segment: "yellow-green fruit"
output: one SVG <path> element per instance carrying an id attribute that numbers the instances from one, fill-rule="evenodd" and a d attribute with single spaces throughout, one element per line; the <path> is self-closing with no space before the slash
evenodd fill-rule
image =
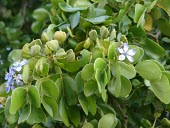
<path id="1" fill-rule="evenodd" d="M 41 49 L 42 48 L 38 45 L 33 45 L 35 46 L 31 46 L 30 50 L 30 54 L 33 56 L 37 55 L 40 51 Z"/>
<path id="2" fill-rule="evenodd" d="M 57 40 L 50 40 L 52 41 L 48 41 L 46 44 L 48 48 L 52 51 L 56 52 L 59 46 L 59 44 Z"/>
<path id="3" fill-rule="evenodd" d="M 47 46 L 46 44 L 45 47 L 45 54 L 48 55 L 52 53 L 51 51 Z"/>
<path id="4" fill-rule="evenodd" d="M 109 34 L 109 30 L 104 26 L 103 25 L 100 29 L 100 34 L 102 39 L 104 39 L 108 38 Z"/>
<path id="5" fill-rule="evenodd" d="M 49 38 L 47 33 L 45 32 L 43 32 L 41 36 L 42 43 L 43 41 L 44 43 L 50 40 L 50 38 Z"/>
<path id="6" fill-rule="evenodd" d="M 63 43 L 65 41 L 66 37 L 66 33 L 62 31 L 56 31 L 54 35 L 54 39 L 58 40 L 59 44 L 59 45 Z"/>
<path id="7" fill-rule="evenodd" d="M 91 30 L 89 33 L 90 40 L 91 39 L 94 41 L 96 41 L 97 37 L 98 39 L 97 31 L 95 30 Z"/>

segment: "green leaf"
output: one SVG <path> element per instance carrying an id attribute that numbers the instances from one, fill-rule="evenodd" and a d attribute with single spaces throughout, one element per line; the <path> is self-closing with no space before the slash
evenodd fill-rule
<path id="1" fill-rule="evenodd" d="M 76 90 L 77 94 L 81 93 L 83 91 L 84 87 L 84 82 L 81 76 L 81 72 L 78 72 L 75 78 L 76 88 Z"/>
<path id="2" fill-rule="evenodd" d="M 39 33 L 41 31 L 44 24 L 43 22 L 36 21 L 34 22 L 33 22 L 31 26 L 31 30 L 35 33 Z"/>
<path id="3" fill-rule="evenodd" d="M 119 61 L 118 63 L 120 67 L 120 71 L 121 75 L 125 76 L 127 79 L 131 79 L 135 77 L 136 76 L 136 72 L 135 67 L 131 64 L 127 64 L 123 62 Z"/>
<path id="4" fill-rule="evenodd" d="M 24 104 L 25 102 L 26 104 L 26 89 L 21 87 L 19 87 L 15 89 L 12 91 L 11 101 L 11 105 L 9 110 L 11 114 L 15 114 L 19 108 L 23 106 Z"/>
<path id="5" fill-rule="evenodd" d="M 35 10 L 34 11 L 32 15 L 33 17 L 34 18 L 38 21 L 43 22 L 48 18 L 48 11 L 45 9 L 43 8 L 39 8 Z"/>
<path id="6" fill-rule="evenodd" d="M 158 59 L 165 56 L 166 52 L 164 48 L 163 48 L 155 42 L 152 40 L 148 38 L 146 38 L 141 41 L 141 45 L 145 52 L 149 57 L 154 59 Z"/>
<path id="7" fill-rule="evenodd" d="M 71 105 L 76 105 L 77 103 L 77 97 L 75 89 L 76 91 L 76 87 L 74 79 L 72 79 L 72 78 L 68 76 L 64 76 L 63 78 L 63 82 L 64 88 L 65 93 L 68 105 L 73 106 Z"/>
<path id="8" fill-rule="evenodd" d="M 28 93 L 28 94 L 30 98 L 31 104 L 37 108 L 40 107 L 40 95 L 38 90 L 36 86 L 31 85 L 29 88 Z"/>
<path id="9" fill-rule="evenodd" d="M 117 124 L 117 119 L 114 114 L 110 113 L 108 114 L 107 114 L 103 116 L 102 117 L 99 121 L 98 126 L 98 128 L 115 128 Z"/>
<path id="10" fill-rule="evenodd" d="M 30 70 L 29 65 L 30 64 L 26 64 L 25 66 L 24 64 L 22 75 L 22 79 L 24 83 L 28 83 L 29 79 Z"/>
<path id="11" fill-rule="evenodd" d="M 170 17 L 170 9 L 169 0 L 159 0 L 158 3 L 159 7 L 164 9 L 168 14 Z"/>
<path id="12" fill-rule="evenodd" d="M 69 16 L 69 18 L 68 18 L 70 23 L 72 31 L 79 23 L 80 17 L 80 12 L 78 11 L 74 13 Z"/>
<path id="13" fill-rule="evenodd" d="M 50 97 L 54 99 L 57 99 L 59 95 L 59 91 L 58 88 L 52 80 L 46 80 L 42 82 L 43 94 Z"/>
<path id="14" fill-rule="evenodd" d="M 43 100 L 42 102 L 44 107 L 51 117 L 53 117 L 53 119 L 56 119 L 58 114 L 58 107 L 57 102 L 53 99 L 50 98 L 46 96 L 45 97 L 44 95 Z"/>
<path id="15" fill-rule="evenodd" d="M 170 92 L 169 94 L 170 90 L 170 86 L 168 78 L 164 75 L 162 75 L 160 80 L 159 81 L 155 81 L 151 82 L 151 87 L 150 88 L 154 93 L 163 103 L 168 104 L 170 103 L 170 97 L 169 99 L 170 95 Z"/>
<path id="16" fill-rule="evenodd" d="M 96 91 L 97 93 L 98 87 L 97 82 L 94 80 L 91 80 L 87 81 L 84 85 L 84 93 L 86 97 L 93 95 Z"/>
<path id="17" fill-rule="evenodd" d="M 19 117 L 18 124 L 19 124 L 27 120 L 29 117 L 31 113 L 31 105 L 29 104 L 27 104 L 22 108 L 21 113 Z"/>
<path id="18" fill-rule="evenodd" d="M 83 109 L 83 110 L 87 116 L 88 114 L 88 101 L 83 93 L 82 93 L 78 95 L 78 99 L 80 104 Z"/>
<path id="19" fill-rule="evenodd" d="M 59 3 L 59 5 L 60 9 L 64 11 L 65 12 L 73 12 L 82 10 L 86 10 L 88 8 L 86 7 L 72 7 L 72 6 L 65 3 Z"/>
<path id="20" fill-rule="evenodd" d="M 168 31 L 170 28 L 170 24 L 168 20 L 164 18 L 160 18 L 159 20 L 158 18 L 157 24 L 160 31 L 167 36 L 170 36 L 170 31 Z"/>
<path id="21" fill-rule="evenodd" d="M 97 110 L 96 100 L 94 96 L 90 96 L 88 97 L 87 97 L 89 109 L 92 115 L 94 116 L 96 114 Z"/>
<path id="22" fill-rule="evenodd" d="M 137 67 L 135 67 L 137 71 L 139 74 L 140 75 L 145 79 L 152 81 L 157 81 L 161 79 L 162 74 L 160 68 L 156 65 L 158 64 L 156 64 L 150 60 L 145 60 L 140 62 L 135 66 Z"/>
<path id="23" fill-rule="evenodd" d="M 4 110 L 5 117 L 7 120 L 9 124 L 13 124 L 18 121 L 18 113 L 12 114 L 11 115 L 9 111 L 11 104 L 11 100 L 12 99 L 8 98 L 5 105 Z"/>
<path id="24" fill-rule="evenodd" d="M 134 18 L 134 22 L 137 23 L 137 27 L 138 26 L 142 25 L 142 27 L 144 23 L 143 19 L 144 21 L 144 15 L 146 11 L 146 7 L 145 6 L 140 4 L 136 4 L 135 7 L 135 13 Z"/>
<path id="25" fill-rule="evenodd" d="M 34 124 L 32 128 L 42 128 L 40 125 L 36 124 Z"/>
<path id="26" fill-rule="evenodd" d="M 109 45 L 108 54 L 108 59 L 113 59 L 116 55 L 116 43 L 112 43 Z"/>
<path id="27" fill-rule="evenodd" d="M 91 62 L 90 64 L 85 65 L 81 72 L 81 75 L 82 79 L 87 81 L 93 78 L 94 72 L 94 66 Z"/>
<path id="28" fill-rule="evenodd" d="M 92 124 L 88 122 L 86 122 L 84 123 L 82 128 L 94 128 Z"/>
<path id="29" fill-rule="evenodd" d="M 60 67 L 69 72 L 74 72 L 78 71 L 81 67 L 83 67 L 88 63 L 89 63 L 91 56 L 90 52 L 89 51 L 84 49 L 85 50 L 83 50 L 79 53 L 83 56 L 82 57 L 80 60 L 76 60 L 72 62 L 68 61 L 69 60 L 63 59 L 57 60 L 56 64 L 60 66 L 58 67 Z"/>
<path id="30" fill-rule="evenodd" d="M 165 69 L 163 65 L 159 62 L 156 60 L 152 60 L 152 63 L 153 61 L 156 65 L 157 63 L 157 65 L 160 69 L 161 71 L 165 71 Z"/>
<path id="31" fill-rule="evenodd" d="M 69 106 L 68 109 L 68 113 L 70 121 L 71 121 L 77 128 L 80 123 L 80 111 L 78 107 L 76 106 Z"/>
<path id="32" fill-rule="evenodd" d="M 62 119 L 62 120 L 67 127 L 69 127 L 70 124 L 69 123 L 68 115 L 66 107 L 66 102 L 64 97 L 62 97 L 59 104 L 59 113 Z"/>
<path id="33" fill-rule="evenodd" d="M 13 50 L 9 53 L 8 57 L 8 61 L 12 63 L 17 61 L 20 60 L 21 60 L 21 50 L 16 49 L 18 50 Z"/>
<path id="34" fill-rule="evenodd" d="M 94 63 L 94 70 L 95 70 L 99 69 L 103 71 L 106 67 L 107 66 L 107 62 L 102 58 L 97 58 Z"/>
<path id="35" fill-rule="evenodd" d="M 101 16 L 93 18 L 86 18 L 85 20 L 91 23 L 96 24 L 100 24 L 104 22 L 109 18 L 111 17 L 104 15 L 106 16 Z"/>
<path id="36" fill-rule="evenodd" d="M 9 93 L 11 92 L 7 93 L 6 90 L 6 84 L 4 82 L 0 87 L 0 97 L 6 97 L 11 94 Z"/>
<path id="37" fill-rule="evenodd" d="M 123 97 L 127 97 L 131 91 L 132 89 L 132 85 L 130 81 L 130 79 L 129 81 L 126 77 L 122 76 L 121 77 L 121 85 L 120 96 Z"/>
<path id="38" fill-rule="evenodd" d="M 26 121 L 26 123 L 30 124 L 31 125 L 35 124 L 36 123 L 45 123 L 46 121 L 46 116 L 42 109 L 40 108 L 34 108 L 32 105 L 31 109 L 31 113 L 29 117 Z"/>

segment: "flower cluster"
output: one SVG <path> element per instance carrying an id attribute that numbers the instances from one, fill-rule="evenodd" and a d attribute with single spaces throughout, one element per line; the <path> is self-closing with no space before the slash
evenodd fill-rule
<path id="1" fill-rule="evenodd" d="M 136 52 L 134 49 L 130 49 L 129 51 L 129 47 L 127 43 L 123 43 L 118 49 L 119 53 L 121 53 L 118 58 L 120 60 L 125 60 L 126 57 L 130 62 L 133 62 L 134 60 L 132 56 L 134 56 Z"/>
<path id="2" fill-rule="evenodd" d="M 21 61 L 19 60 L 12 64 L 9 68 L 9 72 L 7 72 L 5 76 L 6 84 L 5 82 L 6 86 L 6 92 L 8 93 L 9 91 L 14 89 L 15 87 L 15 83 L 18 85 L 23 85 L 22 79 L 22 75 L 18 73 L 22 70 L 22 67 L 26 64 L 27 64 L 28 61 L 25 59 Z"/>

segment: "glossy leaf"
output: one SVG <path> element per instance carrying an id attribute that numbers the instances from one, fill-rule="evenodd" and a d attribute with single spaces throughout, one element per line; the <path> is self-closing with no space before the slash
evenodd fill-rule
<path id="1" fill-rule="evenodd" d="M 10 52 L 8 56 L 8 61 L 12 62 L 10 63 L 16 62 L 16 61 L 21 59 L 21 50 L 14 50 Z"/>
<path id="2" fill-rule="evenodd" d="M 29 117 L 26 121 L 26 123 L 30 124 L 31 125 L 35 124 L 36 123 L 45 123 L 46 121 L 46 116 L 42 109 L 40 108 L 31 107 L 31 113 Z"/>
<path id="3" fill-rule="evenodd" d="M 130 64 L 127 64 L 123 62 L 119 61 L 118 63 L 120 67 L 120 71 L 121 75 L 125 76 L 127 79 L 131 79 L 135 77 L 136 75 L 136 71 L 134 66 Z"/>
<path id="4" fill-rule="evenodd" d="M 88 8 L 86 7 L 72 7 L 72 6 L 65 3 L 59 3 L 59 5 L 60 9 L 66 12 L 73 12 L 81 10 L 86 10 Z"/>
<path id="5" fill-rule="evenodd" d="M 28 83 L 29 79 L 30 69 L 28 64 L 27 64 L 25 65 L 24 65 L 22 74 L 22 78 L 24 83 Z"/>
<path id="6" fill-rule="evenodd" d="M 78 72 L 75 78 L 76 88 L 76 90 L 77 94 L 81 93 L 83 91 L 84 87 L 84 81 L 81 76 L 81 72 Z"/>
<path id="7" fill-rule="evenodd" d="M 53 117 L 54 120 L 57 116 L 58 114 L 58 107 L 57 102 L 53 99 L 50 98 L 46 96 L 44 96 L 43 99 L 43 105 L 44 107 L 51 117 Z"/>
<path id="8" fill-rule="evenodd" d="M 142 61 L 137 64 L 135 68 L 136 68 L 137 72 L 145 79 L 152 81 L 159 81 L 161 78 L 162 74 L 160 68 L 157 66 L 158 65 L 153 62 L 149 60 L 144 60 L 146 61 Z"/>
<path id="9" fill-rule="evenodd" d="M 36 9 L 33 13 L 33 18 L 34 18 L 38 21 L 42 22 L 46 20 L 48 17 L 48 11 L 46 9 L 42 8 L 40 8 Z"/>
<path id="10" fill-rule="evenodd" d="M 31 104 L 37 108 L 40 107 L 40 95 L 38 90 L 36 86 L 31 85 L 29 88 L 28 92 L 28 96 L 29 94 Z"/>
<path id="11" fill-rule="evenodd" d="M 59 104 L 59 113 L 62 119 L 62 120 L 67 127 L 69 127 L 70 124 L 69 123 L 68 115 L 66 107 L 66 102 L 64 97 L 62 97 Z"/>
<path id="12" fill-rule="evenodd" d="M 27 120 L 29 117 L 31 113 L 31 105 L 30 104 L 26 104 L 22 109 L 21 113 L 18 120 L 18 124 L 19 124 Z"/>
<path id="13" fill-rule="evenodd" d="M 98 89 L 97 82 L 93 80 L 89 80 L 91 81 L 87 81 L 84 85 L 84 93 L 86 97 L 93 95 L 96 91 L 97 92 Z"/>
<path id="14" fill-rule="evenodd" d="M 157 24 L 160 31 L 167 36 L 169 36 L 170 34 L 170 32 L 168 30 L 170 29 L 170 25 L 169 21 L 164 18 L 160 18 L 159 20 L 158 18 Z"/>
<path id="15" fill-rule="evenodd" d="M 90 64 L 85 65 L 81 72 L 81 75 L 82 79 L 87 81 L 93 78 L 94 72 L 94 65 L 92 63 Z"/>
<path id="16" fill-rule="evenodd" d="M 99 69 L 103 71 L 106 67 L 107 66 L 107 62 L 102 58 L 97 58 L 94 63 L 94 70 L 95 70 Z"/>
<path id="17" fill-rule="evenodd" d="M 68 105 L 73 106 L 71 105 L 76 105 L 77 101 L 76 88 L 75 82 L 73 78 L 72 80 L 72 78 L 68 76 L 64 76 L 63 78 L 63 82 L 64 88 L 65 93 Z"/>
<path id="18" fill-rule="evenodd" d="M 68 109 L 68 113 L 70 121 L 77 127 L 80 123 L 80 112 L 78 108 L 79 107 L 74 106 L 70 106 Z"/>
<path id="19" fill-rule="evenodd" d="M 117 124 L 117 120 L 114 114 L 108 113 L 110 114 L 107 114 L 103 116 L 102 117 L 99 121 L 98 126 L 98 128 L 115 128 Z"/>
<path id="20" fill-rule="evenodd" d="M 59 94 L 59 91 L 57 87 L 53 81 L 51 80 L 45 80 L 44 82 L 43 80 L 41 87 L 42 85 L 43 90 L 43 94 L 50 97 L 54 99 L 57 99 Z"/>
<path id="21" fill-rule="evenodd" d="M 11 99 L 9 99 L 11 98 L 7 99 L 6 104 L 4 110 L 5 117 L 7 120 L 9 124 L 14 124 L 16 121 L 17 123 L 18 117 L 19 114 L 18 113 L 12 114 L 11 115 L 9 111 L 11 104 Z"/>
<path id="22" fill-rule="evenodd" d="M 88 115 L 88 101 L 83 93 L 82 93 L 78 95 L 78 99 L 81 106 L 86 115 Z"/>
<path id="23" fill-rule="evenodd" d="M 127 97 L 130 93 L 132 89 L 132 85 L 130 81 L 130 79 L 129 81 L 126 77 L 122 76 L 121 77 L 121 85 L 120 96 L 123 97 Z"/>
<path id="24" fill-rule="evenodd" d="M 73 29 L 79 24 L 80 16 L 80 12 L 78 10 L 77 12 L 70 15 L 69 17 L 69 21 L 71 25 L 71 29 Z"/>
<path id="25" fill-rule="evenodd" d="M 86 122 L 84 123 L 82 128 L 94 128 L 92 124 L 88 122 Z"/>
<path id="26" fill-rule="evenodd" d="M 96 100 L 94 96 L 91 96 L 87 97 L 89 109 L 92 115 L 94 116 L 95 115 L 97 111 L 97 107 Z"/>
<path id="27" fill-rule="evenodd" d="M 26 89 L 21 87 L 18 88 L 15 88 L 17 89 L 13 90 L 11 98 L 11 102 L 10 109 L 9 110 L 11 114 L 15 114 L 18 110 L 20 108 L 24 105 L 25 102 L 26 104 L 26 97 L 25 99 L 26 95 Z"/>
<path id="28" fill-rule="evenodd" d="M 93 24 L 100 24 L 106 21 L 109 17 L 110 16 L 98 16 L 100 17 L 91 18 L 87 18 L 84 20 L 88 20 L 87 21 Z"/>
<path id="29" fill-rule="evenodd" d="M 164 75 L 162 75 L 160 80 L 159 81 L 155 81 L 151 82 L 151 87 L 150 88 L 154 93 L 163 103 L 168 104 L 170 103 L 170 98 L 169 100 L 170 92 L 169 94 L 170 88 L 170 86 L 168 78 Z"/>

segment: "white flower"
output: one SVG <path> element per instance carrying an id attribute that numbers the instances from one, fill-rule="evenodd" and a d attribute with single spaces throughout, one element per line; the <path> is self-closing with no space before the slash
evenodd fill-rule
<path id="1" fill-rule="evenodd" d="M 130 49 L 129 51 L 129 47 L 127 43 L 123 43 L 118 49 L 119 53 L 121 53 L 118 58 L 118 60 L 125 60 L 126 57 L 130 62 L 133 62 L 134 60 L 132 56 L 134 56 L 136 52 L 134 49 Z"/>
<path id="2" fill-rule="evenodd" d="M 13 66 L 17 69 L 14 69 L 19 72 L 20 70 L 21 72 L 22 66 L 23 66 L 29 62 L 25 59 L 22 61 L 19 60 L 14 63 L 13 62 Z"/>

